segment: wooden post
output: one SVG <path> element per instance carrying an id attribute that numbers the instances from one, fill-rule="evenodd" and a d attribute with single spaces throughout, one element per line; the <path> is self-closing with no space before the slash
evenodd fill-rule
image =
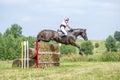
<path id="1" fill-rule="evenodd" d="M 26 41 L 26 53 L 27 65 L 26 67 L 29 68 L 29 48 L 28 41 Z"/>
<path id="2" fill-rule="evenodd" d="M 23 47 L 24 42 L 21 42 L 21 48 L 22 46 L 21 54 L 22 62 L 21 60 L 22 64 L 22 69 L 24 66 L 24 50 L 23 52 L 24 45 Z"/>
<path id="3" fill-rule="evenodd" d="M 28 68 L 29 68 L 29 51 L 28 46 L 29 48 L 28 43 L 28 41 L 25 41 L 21 42 L 22 51 L 21 49 L 22 53 L 21 55 L 22 61 L 22 68 L 25 68 L 23 69 Z"/>

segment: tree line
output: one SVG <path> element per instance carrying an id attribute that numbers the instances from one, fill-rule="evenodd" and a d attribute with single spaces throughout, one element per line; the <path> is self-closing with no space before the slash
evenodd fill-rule
<path id="1" fill-rule="evenodd" d="M 28 40 L 29 42 L 29 47 L 33 47 L 33 48 L 36 46 L 33 46 L 34 41 L 35 43 L 36 37 L 30 36 L 24 36 L 22 33 L 22 28 L 21 26 L 17 24 L 13 24 L 13 25 L 10 26 L 12 27 L 5 29 L 7 30 L 3 33 L 4 34 L 0 33 L 0 60 L 12 60 L 16 58 L 20 58 L 21 56 L 21 42 L 25 40 Z M 115 52 L 120 51 L 120 31 L 116 31 L 114 34 L 114 36 L 111 36 L 111 35 L 106 38 L 105 43 L 106 48 L 108 52 Z M 91 41 L 82 41 L 84 42 L 80 43 L 81 44 L 81 48 L 84 53 L 84 54 L 88 55 L 92 55 L 93 54 L 93 50 L 94 48 L 98 48 L 99 46 L 98 42 L 97 44 L 96 42 L 95 46 L 93 45 Z M 67 46 L 63 44 L 62 44 L 61 48 L 61 52 L 62 54 L 66 54 L 77 53 L 77 49 L 75 47 L 68 45 L 70 46 Z"/>
<path id="2" fill-rule="evenodd" d="M 115 52 L 120 51 L 119 48 L 120 50 L 120 31 L 115 31 L 114 36 L 109 35 L 106 40 L 105 42 L 105 46 L 106 46 L 108 52 Z"/>
<path id="3" fill-rule="evenodd" d="M 106 48 L 106 52 L 112 53 L 113 52 L 120 52 L 120 31 L 115 31 L 114 34 L 114 36 L 109 35 L 106 39 L 105 42 L 105 44 L 104 44 Z M 98 48 L 99 47 L 99 43 L 95 43 L 95 45 L 93 45 L 91 41 L 85 41 L 81 43 L 81 48 L 84 53 L 84 54 L 88 55 L 92 55 L 93 54 L 93 50 L 94 48 Z M 67 55 L 67 53 L 77 53 L 75 52 L 77 51 L 73 48 L 72 47 L 71 45 L 71 49 L 67 47 L 62 48 L 65 49 L 65 48 L 70 49 L 70 52 L 67 50 L 65 50 Z M 60 50 L 62 51 L 64 50 Z M 64 53 L 65 52 L 63 52 L 63 53 Z"/>
<path id="4" fill-rule="evenodd" d="M 22 34 L 22 27 L 17 24 L 13 24 L 13 25 L 10 26 L 12 27 L 5 29 L 7 30 L 3 33 L 4 34 L 0 33 L 0 59 L 3 60 L 9 59 L 10 60 L 17 58 L 20 58 L 21 56 L 21 42 L 25 40 L 28 40 L 29 42 L 29 46 L 32 47 L 34 47 L 32 45 L 34 42 L 36 38 L 31 36 L 29 36 L 27 37 Z"/>

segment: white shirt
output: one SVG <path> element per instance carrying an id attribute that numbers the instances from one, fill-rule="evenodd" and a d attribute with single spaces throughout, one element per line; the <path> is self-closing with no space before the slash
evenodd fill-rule
<path id="1" fill-rule="evenodd" d="M 64 26 L 68 25 L 68 21 L 62 20 L 64 21 L 60 24 L 66 25 Z"/>

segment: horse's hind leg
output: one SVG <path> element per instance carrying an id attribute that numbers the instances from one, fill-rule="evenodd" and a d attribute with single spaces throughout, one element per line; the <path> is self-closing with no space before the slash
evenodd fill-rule
<path id="1" fill-rule="evenodd" d="M 74 42 L 73 44 L 70 44 L 78 48 L 80 56 L 81 55 L 83 55 L 83 53 L 80 47 L 77 43 Z"/>

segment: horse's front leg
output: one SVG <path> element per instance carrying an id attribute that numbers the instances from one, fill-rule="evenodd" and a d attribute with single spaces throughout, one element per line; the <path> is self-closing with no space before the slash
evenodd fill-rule
<path id="1" fill-rule="evenodd" d="M 81 55 L 83 55 L 83 53 L 80 47 L 80 45 L 78 45 L 75 41 L 72 45 L 78 48 L 80 56 Z"/>

